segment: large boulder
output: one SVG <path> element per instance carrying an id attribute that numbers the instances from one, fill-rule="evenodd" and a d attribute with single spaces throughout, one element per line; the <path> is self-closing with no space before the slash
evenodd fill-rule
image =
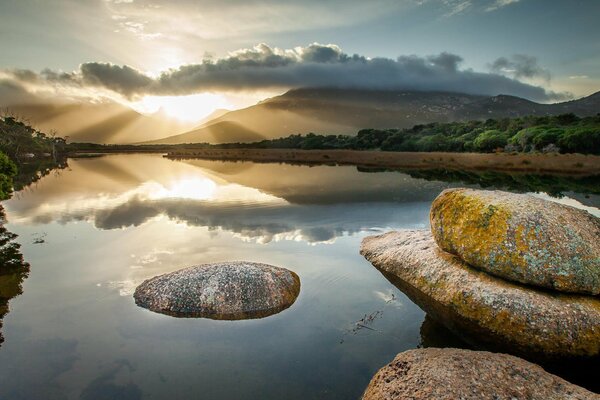
<path id="1" fill-rule="evenodd" d="M 228 262 L 224 263 L 206 264 L 183 269 L 146 280 L 136 288 L 134 295 L 136 304 L 153 311 L 178 317 L 205 317 L 213 319 L 231 320 L 257 318 L 261 318 L 280 312 L 293 304 L 300 292 L 300 279 L 295 273 L 286 269 L 264 264 L 248 262 Z"/>
<path id="2" fill-rule="evenodd" d="M 429 314 L 441 322 L 453 332 L 469 342 L 499 348 L 512 353 L 528 354 L 535 353 L 545 357 L 570 356 L 597 356 L 600 352 L 600 299 L 592 296 L 553 293 L 516 284 L 492 276 L 472 268 L 457 257 L 443 251 L 436 245 L 430 232 L 426 230 L 406 230 L 368 237 L 362 241 L 361 253 L 416 303 Z"/>
<path id="3" fill-rule="evenodd" d="M 600 399 L 597 395 L 547 372 L 539 366 L 516 357 L 504 354 L 448 348 L 448 349 L 429 348 L 406 351 L 397 355 L 393 361 L 379 370 L 369 384 L 363 396 L 363 400 L 396 400 L 411 399 L 415 400 L 500 399 L 562 400 L 564 399 L 583 400 Z"/>
<path id="4" fill-rule="evenodd" d="M 433 202 L 430 213 L 431 229 L 437 243 L 444 250 L 458 256 L 469 264 L 494 275 L 514 281 L 560 291 L 595 295 L 600 293 L 600 220 L 586 211 L 527 195 L 496 191 L 487 191 L 468 189 L 449 189 L 441 193 Z"/>

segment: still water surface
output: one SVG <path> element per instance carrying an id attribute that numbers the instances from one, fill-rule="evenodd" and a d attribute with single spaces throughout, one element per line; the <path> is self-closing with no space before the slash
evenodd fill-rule
<path id="1" fill-rule="evenodd" d="M 10 230 L 18 234 L 25 260 L 31 264 L 30 276 L 23 282 L 23 294 L 12 299 L 1 329 L 5 340 L 0 349 L 0 399 L 358 399 L 375 371 L 403 350 L 430 345 L 461 345 L 447 331 L 432 320 L 358 254 L 360 240 L 367 235 L 399 228 L 427 228 L 430 203 L 440 191 L 455 184 L 414 178 L 398 172 L 365 173 L 352 166 L 304 166 L 203 161 L 172 161 L 157 155 L 113 155 L 97 158 L 69 160 L 69 168 L 48 176 L 4 203 Z M 196 264 L 231 260 L 248 260 L 282 266 L 294 271 L 301 277 L 301 294 L 293 306 L 279 314 L 258 320 L 230 321 L 173 318 L 136 307 L 132 295 L 135 287 L 147 278 Z M 600 215 L 596 196 L 572 192 L 560 200 Z M 367 315 L 374 316 L 369 328 L 357 328 L 355 322 Z"/>

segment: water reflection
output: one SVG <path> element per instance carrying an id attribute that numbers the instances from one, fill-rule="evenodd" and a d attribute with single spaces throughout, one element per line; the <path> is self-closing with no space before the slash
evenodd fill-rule
<path id="1" fill-rule="evenodd" d="M 59 175 L 49 174 L 5 203 L 10 222 L 6 227 L 20 236 L 25 259 L 33 265 L 22 294 L 10 301 L 11 311 L 4 320 L 3 333 L 7 339 L 0 349 L 0 399 L 149 398 L 342 399 L 359 398 L 374 372 L 400 352 L 430 343 L 455 345 L 425 318 L 424 312 L 400 290 L 391 284 L 358 253 L 361 238 L 374 232 L 391 229 L 427 227 L 430 203 L 442 189 L 464 183 L 417 179 L 400 172 L 363 173 L 354 167 L 308 166 L 201 161 L 174 162 L 157 155 L 116 155 L 89 159 L 73 159 Z M 304 286 L 293 308 L 261 320 L 227 321 L 175 319 L 136 307 L 132 295 L 135 287 L 148 278 L 195 264 L 244 260 L 284 266 L 298 274 Z M 356 321 L 381 309 L 370 328 L 348 333 Z M 23 274 L 10 284 L 14 293 L 20 293 Z M 589 193 L 576 193 L 561 201 L 583 198 Z"/>
<path id="2" fill-rule="evenodd" d="M 5 316 L 9 311 L 9 301 L 22 293 L 22 282 L 27 278 L 29 271 L 29 266 L 24 260 L 20 250 L 20 245 L 14 241 L 18 235 L 8 231 L 5 226 L 6 223 L 4 210 L 0 207 L 0 345 L 4 340 L 2 333 L 2 322 Z"/>
<path id="3" fill-rule="evenodd" d="M 429 183 L 416 181 L 404 175 L 393 173 L 382 174 L 375 180 L 351 167 L 325 167 L 280 166 L 245 163 L 226 163 L 195 161 L 184 163 L 175 162 L 156 156 L 134 155 L 71 160 L 71 170 L 60 177 L 60 191 L 53 179 L 46 179 L 33 188 L 18 194 L 9 204 L 13 222 L 21 224 L 45 224 L 53 222 L 64 224 L 75 221 L 90 221 L 99 229 L 114 229 L 138 226 L 160 216 L 192 226 L 200 226 L 232 232 L 242 239 L 263 243 L 281 240 L 293 240 L 314 243 L 330 242 L 339 236 L 349 235 L 375 227 L 387 227 L 390 220 L 414 226 L 422 225 L 419 219 L 424 210 L 422 202 L 431 200 L 445 186 L 438 182 Z M 406 202 L 415 212 L 399 211 L 396 202 Z M 366 206 L 365 202 L 376 202 L 380 205 L 376 208 Z"/>

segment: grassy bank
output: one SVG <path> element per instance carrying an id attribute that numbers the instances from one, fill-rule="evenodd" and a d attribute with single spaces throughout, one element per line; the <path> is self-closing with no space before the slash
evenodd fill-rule
<path id="1" fill-rule="evenodd" d="M 219 160 L 266 162 L 279 162 L 313 164 L 331 164 L 352 165 L 368 167 L 422 169 L 475 170 L 511 171 L 553 174 L 580 175 L 584 176 L 600 174 L 600 156 L 576 154 L 508 153 L 499 153 L 485 154 L 481 153 L 397 152 L 342 150 L 301 150 L 279 149 L 228 149 L 208 148 L 172 151 L 166 156 L 173 159 L 198 158 L 202 159 Z"/>

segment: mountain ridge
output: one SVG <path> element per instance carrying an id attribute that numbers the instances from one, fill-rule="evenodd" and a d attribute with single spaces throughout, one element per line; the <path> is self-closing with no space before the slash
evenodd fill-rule
<path id="1" fill-rule="evenodd" d="M 554 115 L 572 112 L 581 116 L 594 115 L 600 111 L 600 92 L 575 100 L 560 103 L 544 104 L 509 95 L 484 96 L 450 92 L 343 89 L 329 88 L 304 88 L 291 90 L 281 95 L 267 99 L 247 108 L 231 111 L 210 121 L 189 132 L 143 143 L 148 144 L 169 144 L 205 142 L 216 143 L 249 141 L 250 137 L 239 132 L 255 132 L 251 140 L 270 139 L 299 133 L 352 134 L 363 128 L 407 128 L 420 124 L 472 120 L 484 120 L 490 118 L 511 118 L 529 115 Z M 220 124 L 218 139 L 211 135 L 215 124 Z M 229 133 L 223 130 L 222 122 L 229 122 L 233 128 Z"/>

